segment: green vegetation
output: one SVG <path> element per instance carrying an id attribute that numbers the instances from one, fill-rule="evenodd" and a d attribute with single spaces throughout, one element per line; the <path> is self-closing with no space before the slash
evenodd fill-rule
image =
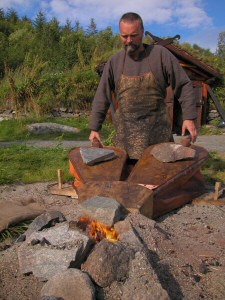
<path id="1" fill-rule="evenodd" d="M 43 181 L 53 181 L 57 180 L 57 170 L 62 169 L 64 179 L 67 180 L 71 179 L 69 172 L 69 165 L 68 150 L 63 149 L 59 146 L 55 148 L 36 148 L 23 145 L 15 145 L 7 148 L 3 147 L 0 148 L 0 184 L 22 183 L 30 183 Z"/>
<path id="2" fill-rule="evenodd" d="M 211 152 L 209 158 L 204 165 L 202 171 L 203 174 L 206 179 L 207 182 L 215 184 L 214 183 L 217 181 L 221 181 L 224 185 L 225 183 L 225 154 L 220 154 L 213 152 Z"/>
<path id="3" fill-rule="evenodd" d="M 0 233 L 0 242 L 1 242 L 8 239 L 14 239 L 18 237 L 22 234 L 27 230 L 29 225 L 32 222 L 30 221 L 24 221 L 24 222 L 17 223 L 19 224 L 9 226 L 9 227 Z"/>
<path id="4" fill-rule="evenodd" d="M 68 118 L 59 118 L 39 117 L 37 118 L 23 118 L 4 121 L 0 122 L 0 141 L 21 141 L 21 144 L 8 147 L 0 147 L 0 184 L 8 184 L 21 182 L 26 183 L 45 181 L 57 180 L 57 170 L 60 168 L 63 172 L 63 178 L 67 181 L 72 179 L 69 173 L 69 150 L 62 149 L 61 144 L 63 140 L 88 140 L 90 132 L 88 127 L 89 117 Z M 81 129 L 81 132 L 76 134 L 72 133 L 56 133 L 36 135 L 37 134 L 29 134 L 26 125 L 35 122 L 47 122 L 47 121 L 75 127 Z M 38 148 L 27 146 L 25 141 L 29 139 L 54 140 L 58 142 L 58 146 L 54 148 Z M 106 121 L 102 129 L 102 138 L 104 143 L 108 145 L 112 142 L 110 138 L 113 131 L 113 125 Z"/>
<path id="5" fill-rule="evenodd" d="M 92 17 L 88 28 L 81 27 L 77 19 L 74 25 L 69 19 L 66 24 L 61 26 L 56 18 L 54 18 L 48 22 L 43 12 L 39 12 L 34 21 L 31 20 L 26 17 L 20 18 L 15 10 L 11 10 L 5 11 L 0 8 L 0 111 L 12 107 L 18 115 L 32 112 L 37 115 L 42 115 L 52 110 L 53 107 L 58 107 L 62 106 L 74 109 L 84 109 L 89 108 L 99 81 L 99 76 L 95 68 L 105 61 L 114 53 L 118 51 L 122 47 L 119 34 L 113 34 L 111 26 L 98 32 L 97 25 Z M 210 65 L 219 70 L 221 74 L 225 75 L 225 32 L 220 32 L 218 39 L 218 46 L 217 51 L 214 55 L 209 49 L 203 49 L 196 44 L 192 45 L 188 43 L 178 44 L 183 48 L 198 58 Z M 224 84 L 222 83 L 213 89 L 218 96 L 223 106 L 225 107 L 225 93 Z M 147 37 L 144 42 L 151 42 Z"/>
<path id="6" fill-rule="evenodd" d="M 39 12 L 34 21 L 27 18 L 19 18 L 15 10 L 9 10 L 6 12 L 0 8 L 0 109 L 13 108 L 18 114 L 26 112 L 33 112 L 40 115 L 49 111 L 54 107 L 58 107 L 62 106 L 74 109 L 84 109 L 89 105 L 92 100 L 99 81 L 99 76 L 96 70 L 96 66 L 105 61 L 122 46 L 119 35 L 113 35 L 111 27 L 107 27 L 104 31 L 98 31 L 94 19 L 90 19 L 90 24 L 86 30 L 79 25 L 77 20 L 74 27 L 69 19 L 66 24 L 61 27 L 56 17 L 48 22 L 44 13 Z"/>
<path id="7" fill-rule="evenodd" d="M 89 117 L 64 118 L 60 117 L 48 117 L 44 116 L 40 117 L 33 116 L 35 117 L 30 117 L 15 119 L 7 120 L 0 122 L 0 141 L 12 141 L 21 140 L 25 141 L 28 139 L 56 140 L 60 141 L 63 140 L 88 140 L 90 132 L 90 130 L 88 127 Z M 69 126 L 74 127 L 80 129 L 80 133 L 64 133 L 38 134 L 33 134 L 28 132 L 27 125 L 34 123 L 41 123 L 43 122 L 51 122 L 55 123 Z M 112 130 L 112 126 L 109 122 L 105 122 L 101 132 L 103 140 L 107 139 L 108 136 Z"/>

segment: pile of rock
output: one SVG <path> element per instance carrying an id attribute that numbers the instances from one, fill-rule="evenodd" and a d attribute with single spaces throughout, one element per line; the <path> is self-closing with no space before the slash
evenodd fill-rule
<path id="1" fill-rule="evenodd" d="M 120 295 L 122 299 L 131 299 L 137 297 L 137 299 L 169 299 L 167 292 L 163 289 L 155 272 L 150 263 L 148 252 L 132 222 L 132 218 L 135 214 L 126 214 L 123 207 L 115 200 L 110 198 L 97 196 L 79 205 L 75 219 L 68 222 L 60 212 L 53 211 L 44 213 L 33 221 L 26 232 L 18 240 L 21 244 L 18 248 L 18 255 L 20 272 L 24 274 L 32 274 L 42 281 L 46 282 L 41 291 L 40 299 L 63 299 L 67 300 L 72 299 L 104 299 L 103 295 L 110 294 Z M 118 241 L 114 242 L 103 239 L 97 243 L 84 232 L 80 231 L 76 224 L 81 215 L 85 215 L 96 218 L 102 222 L 109 226 L 113 225 L 118 235 Z M 155 225 L 155 221 L 148 219 L 151 224 L 152 233 L 157 230 L 157 234 L 161 234 Z"/>
<path id="2" fill-rule="evenodd" d="M 76 109 L 74 110 L 70 108 L 66 108 L 62 107 L 60 108 L 56 108 L 52 109 L 48 115 L 51 117 L 59 117 L 68 118 L 85 117 L 90 115 L 90 111 L 86 110 L 80 110 Z M 16 111 L 12 109 L 7 109 L 0 112 L 0 122 L 4 120 L 14 119 L 16 116 Z M 20 111 L 19 116 L 25 116 L 30 114 L 22 113 Z"/>

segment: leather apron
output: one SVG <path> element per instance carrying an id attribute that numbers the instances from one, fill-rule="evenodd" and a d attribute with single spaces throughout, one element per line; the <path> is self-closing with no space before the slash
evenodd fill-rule
<path id="1" fill-rule="evenodd" d="M 172 121 L 161 89 L 157 83 L 152 71 L 141 76 L 130 76 L 124 75 L 124 65 L 123 67 L 123 71 L 118 83 L 118 87 L 116 91 L 116 96 L 118 103 L 118 108 L 114 115 L 114 124 L 116 131 L 114 143 L 116 147 L 123 149 L 126 151 L 130 159 L 139 159 L 145 149 L 151 145 L 171 141 L 172 139 Z"/>

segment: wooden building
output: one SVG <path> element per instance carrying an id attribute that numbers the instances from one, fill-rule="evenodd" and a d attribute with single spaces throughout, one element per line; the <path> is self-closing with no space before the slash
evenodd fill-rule
<path id="1" fill-rule="evenodd" d="M 212 87 L 223 80 L 222 75 L 216 70 L 207 64 L 201 61 L 181 48 L 177 45 L 173 43 L 174 39 L 179 38 L 179 35 L 175 36 L 174 38 L 162 39 L 153 35 L 146 30 L 145 34 L 151 37 L 155 44 L 161 45 L 167 48 L 178 60 L 180 64 L 188 75 L 191 80 L 192 81 L 195 95 L 198 113 L 198 126 L 206 124 L 209 110 L 209 99 L 212 98 L 216 108 L 223 119 L 225 120 L 225 112 L 219 102 L 219 101 L 212 91 Z M 174 97 L 172 89 L 169 87 L 167 91 L 167 96 L 166 101 L 173 119 L 174 127 L 174 132 L 181 130 L 182 119 L 181 110 L 179 103 Z"/>

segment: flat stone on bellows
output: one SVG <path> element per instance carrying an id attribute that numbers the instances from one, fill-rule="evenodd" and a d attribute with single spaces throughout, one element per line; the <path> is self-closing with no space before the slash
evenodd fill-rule
<path id="1" fill-rule="evenodd" d="M 93 148 L 89 147 L 85 148 L 86 147 L 81 147 L 80 149 L 80 153 L 84 163 L 91 166 L 97 163 L 105 161 L 110 160 L 116 157 L 115 154 L 114 150 L 103 148 Z"/>

